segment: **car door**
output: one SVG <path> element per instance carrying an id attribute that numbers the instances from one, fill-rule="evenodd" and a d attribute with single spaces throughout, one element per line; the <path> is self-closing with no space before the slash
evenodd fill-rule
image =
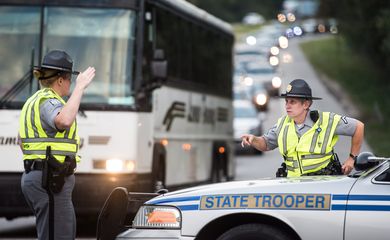
<path id="1" fill-rule="evenodd" d="M 389 240 L 390 206 L 390 173 L 389 162 L 386 162 L 379 167 L 374 171 L 360 178 L 353 187 L 347 199 L 345 229 L 345 239 L 348 240 L 352 239 L 355 240 L 362 239 Z"/>

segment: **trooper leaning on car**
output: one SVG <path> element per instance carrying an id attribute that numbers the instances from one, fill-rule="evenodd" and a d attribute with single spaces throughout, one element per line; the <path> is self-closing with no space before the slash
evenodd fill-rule
<path id="1" fill-rule="evenodd" d="M 73 71 L 73 62 L 71 58 L 66 52 L 59 50 L 54 50 L 46 54 L 41 65 L 34 68 L 34 75 L 39 81 L 42 88 L 27 100 L 22 109 L 20 119 L 19 139 L 23 156 L 25 172 L 23 174 L 21 182 L 22 191 L 28 204 L 36 217 L 36 226 L 38 239 L 43 240 L 50 239 L 75 239 L 76 231 L 76 222 L 74 208 L 72 202 L 72 193 L 75 183 L 74 171 L 79 160 L 78 152 L 79 140 L 76 118 L 79 107 L 84 91 L 91 82 L 95 75 L 94 67 L 89 67 L 83 72 Z M 73 92 L 67 102 L 63 101 L 63 97 L 70 95 L 70 90 L 72 74 L 77 75 Z"/>
<path id="2" fill-rule="evenodd" d="M 277 123 L 262 136 L 256 136 L 249 134 L 242 135 L 242 146 L 249 145 L 254 147 L 261 151 L 265 151 L 272 150 L 278 147 L 280 152 L 284 159 L 282 167 L 278 169 L 276 175 L 280 177 L 285 176 L 291 177 L 309 175 L 334 175 L 349 174 L 353 169 L 356 156 L 360 151 L 364 135 L 364 124 L 359 120 L 329 112 L 313 111 L 309 110 L 313 100 L 318 100 L 322 98 L 312 97 L 312 92 L 310 87 L 305 80 L 299 79 L 295 79 L 288 85 L 285 93 L 279 97 L 285 98 L 285 107 L 287 115 L 280 118 Z M 342 166 L 334 150 L 339 135 L 351 136 L 351 147 L 349 156 Z"/>

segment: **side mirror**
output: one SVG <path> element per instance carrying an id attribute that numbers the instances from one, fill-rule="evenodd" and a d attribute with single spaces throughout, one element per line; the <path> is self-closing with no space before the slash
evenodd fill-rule
<path id="1" fill-rule="evenodd" d="M 97 240 L 114 240 L 118 234 L 126 229 L 125 222 L 128 206 L 128 192 L 125 188 L 117 187 L 112 191 L 104 204 L 99 215 L 97 225 Z"/>
<path id="2" fill-rule="evenodd" d="M 151 63 L 151 72 L 153 80 L 160 79 L 161 79 L 165 80 L 167 77 L 167 62 L 165 58 L 165 55 L 164 50 L 160 49 L 156 49 L 154 52 L 154 57 L 152 62 Z"/>
<path id="3" fill-rule="evenodd" d="M 364 171 L 369 169 L 377 165 L 381 162 L 389 159 L 388 158 L 378 157 L 376 157 L 373 153 L 369 152 L 363 152 L 358 155 L 356 160 L 354 164 L 355 169 L 359 171 Z"/>
<path id="4" fill-rule="evenodd" d="M 97 227 L 97 240 L 115 240 L 117 235 L 131 227 L 131 223 L 140 207 L 148 200 L 159 195 L 160 194 L 154 193 L 140 193 L 128 192 L 126 188 L 120 187 L 116 187 L 110 194 L 106 200 L 101 210 L 98 218 Z"/>

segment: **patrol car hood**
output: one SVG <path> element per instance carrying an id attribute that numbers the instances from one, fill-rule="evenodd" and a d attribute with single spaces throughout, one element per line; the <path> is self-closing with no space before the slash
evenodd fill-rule
<path id="1" fill-rule="evenodd" d="M 146 204 L 158 204 L 177 205 L 184 204 L 182 200 L 187 201 L 198 199 L 198 200 L 204 196 L 218 195 L 243 194 L 255 194 L 264 193 L 275 194 L 279 193 L 290 194 L 347 194 L 353 184 L 358 179 L 345 176 L 315 176 L 311 177 L 281 178 L 270 178 L 257 180 L 241 181 L 236 181 L 221 183 L 205 185 L 197 187 L 189 188 L 165 194 L 149 200 Z"/>

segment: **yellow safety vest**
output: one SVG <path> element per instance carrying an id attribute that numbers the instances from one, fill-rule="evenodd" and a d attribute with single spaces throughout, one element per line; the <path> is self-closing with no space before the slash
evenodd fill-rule
<path id="1" fill-rule="evenodd" d="M 331 160 L 333 153 L 333 149 L 339 137 L 335 133 L 336 128 L 341 118 L 341 116 L 337 114 L 328 112 L 319 112 L 319 118 L 310 129 L 299 138 L 296 132 L 294 122 L 290 117 L 286 116 L 282 117 L 278 121 L 276 133 L 277 133 L 279 150 L 285 160 L 285 162 L 288 172 L 288 176 L 300 176 L 307 173 L 315 172 L 327 166 Z"/>
<path id="2" fill-rule="evenodd" d="M 64 162 L 65 156 L 75 156 L 77 161 L 80 160 L 77 154 L 79 146 L 79 138 L 77 130 L 77 124 L 75 120 L 70 128 L 61 132 L 57 132 L 54 137 L 48 137 L 41 124 L 40 113 L 40 104 L 49 99 L 56 99 L 65 105 L 65 101 L 53 90 L 49 88 L 45 88 L 38 91 L 26 101 L 22 109 L 20 119 L 20 127 L 19 132 L 22 142 L 23 160 L 41 159 L 45 159 L 47 146 L 51 146 L 51 153 L 59 162 Z"/>

